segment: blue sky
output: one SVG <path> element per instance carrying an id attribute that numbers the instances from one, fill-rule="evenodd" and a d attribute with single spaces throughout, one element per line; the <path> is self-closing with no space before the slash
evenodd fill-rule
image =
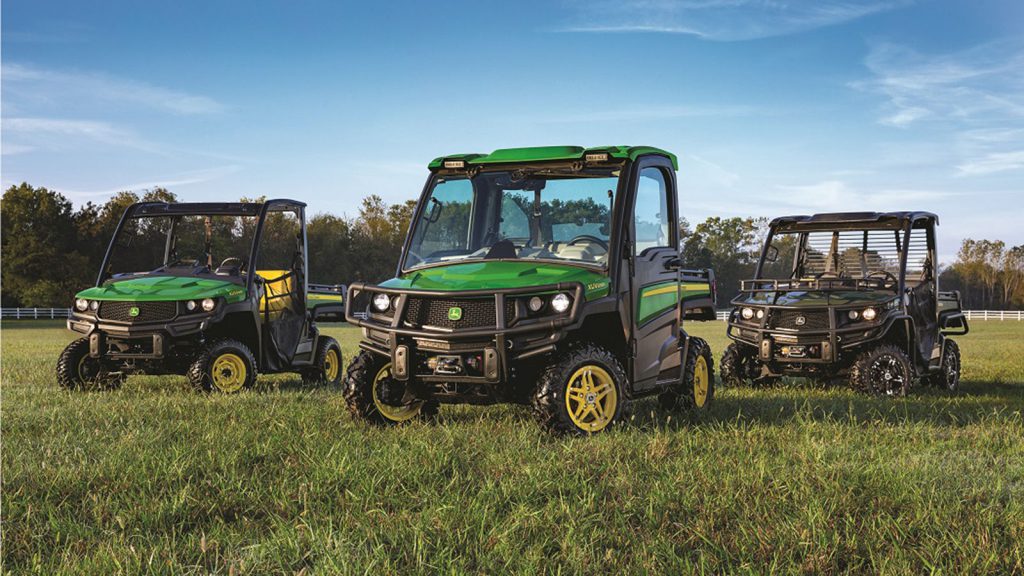
<path id="1" fill-rule="evenodd" d="M 180 1 L 163 3 L 8 0 L 2 5 L 2 186 L 25 181 L 61 191 L 75 202 L 101 201 L 118 190 L 166 186 L 187 201 L 264 195 L 303 198 L 316 211 L 356 214 L 359 199 L 371 192 L 396 202 L 419 194 L 429 160 L 438 155 L 517 146 L 559 144 L 649 144 L 678 153 L 683 213 L 692 223 L 711 215 L 777 215 L 848 210 L 926 209 L 939 213 L 942 260 L 950 261 L 964 236 L 1024 243 L 1024 2 L 923 0 L 816 1 L 750 0 L 655 0 L 429 3 Z"/>

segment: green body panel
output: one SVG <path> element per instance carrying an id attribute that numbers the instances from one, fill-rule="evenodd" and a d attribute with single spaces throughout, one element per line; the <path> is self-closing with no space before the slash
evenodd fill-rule
<path id="1" fill-rule="evenodd" d="M 105 285 L 84 290 L 78 293 L 76 297 L 90 300 L 139 302 L 192 300 L 208 298 L 224 298 L 227 303 L 237 302 L 245 299 L 245 288 L 231 282 L 206 278 L 167 276 L 143 276 L 134 278 L 111 282 Z"/>
<path id="2" fill-rule="evenodd" d="M 542 262 L 514 261 L 513 260 L 460 263 L 414 270 L 380 284 L 386 288 L 447 291 L 488 290 L 528 287 L 567 282 L 581 282 L 585 288 L 585 297 L 589 300 L 607 295 L 609 291 L 609 278 L 603 273 L 573 266 Z"/>
<path id="3" fill-rule="evenodd" d="M 343 305 L 343 297 L 339 294 L 327 294 L 310 292 L 307 296 L 307 309 L 312 309 L 322 305 Z"/>
<path id="4" fill-rule="evenodd" d="M 431 170 L 442 168 L 444 160 L 463 160 L 468 165 L 477 165 L 523 163 L 566 160 L 583 160 L 586 154 L 607 153 L 613 158 L 635 160 L 640 156 L 646 154 L 655 154 L 664 156 L 670 160 L 674 168 L 678 170 L 678 160 L 674 154 L 658 148 L 646 146 L 608 146 L 588 148 L 577 146 L 548 146 L 544 147 L 535 147 L 500 149 L 488 154 L 455 154 L 434 159 L 428 166 Z"/>
<path id="5" fill-rule="evenodd" d="M 641 288 L 637 305 L 637 323 L 642 324 L 668 310 L 676 307 L 680 297 L 685 301 L 697 298 L 710 297 L 710 285 L 706 283 L 695 282 L 678 283 L 674 281 L 668 281 L 649 285 Z"/>
<path id="6" fill-rule="evenodd" d="M 781 291 L 777 292 L 748 293 L 739 303 L 754 305 L 771 305 L 816 308 L 835 306 L 842 306 L 862 304 L 868 305 L 885 303 L 897 297 L 894 292 L 880 291 Z"/>

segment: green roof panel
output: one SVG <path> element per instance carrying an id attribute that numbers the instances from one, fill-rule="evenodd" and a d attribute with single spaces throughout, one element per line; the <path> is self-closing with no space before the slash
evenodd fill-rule
<path id="1" fill-rule="evenodd" d="M 612 158 L 628 159 L 634 161 L 640 156 L 648 154 L 658 154 L 670 159 L 674 169 L 678 170 L 678 161 L 674 154 L 658 148 L 646 146 L 609 146 L 586 148 L 578 146 L 547 146 L 545 147 L 534 147 L 499 149 L 489 154 L 458 154 L 439 157 L 430 162 L 428 169 L 435 170 L 441 168 L 446 160 L 463 160 L 469 165 L 506 164 L 582 159 L 585 154 L 607 152 Z"/>

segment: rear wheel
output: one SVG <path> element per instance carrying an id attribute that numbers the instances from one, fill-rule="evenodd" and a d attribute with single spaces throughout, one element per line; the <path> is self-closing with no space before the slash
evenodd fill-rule
<path id="1" fill-rule="evenodd" d="M 119 373 L 111 373 L 104 365 L 101 359 L 89 357 L 90 346 L 88 338 L 81 338 L 74 341 L 66 347 L 60 356 L 56 367 L 57 381 L 60 387 L 70 390 L 107 390 L 117 388 L 123 383 L 125 376 Z"/>
<path id="2" fill-rule="evenodd" d="M 214 342 L 203 349 L 191 365 L 187 373 L 187 377 L 194 388 L 200 391 L 233 394 L 255 385 L 257 373 L 255 361 L 252 353 L 246 345 L 234 340 L 227 339 Z"/>
<path id="3" fill-rule="evenodd" d="M 913 375 L 913 370 L 910 359 L 906 353 L 898 347 L 890 344 L 883 344 L 861 353 L 854 362 L 850 374 L 850 382 L 852 387 L 866 393 L 896 397 L 905 396 L 909 391 Z"/>
<path id="4" fill-rule="evenodd" d="M 305 385 L 338 385 L 342 379 L 342 355 L 340 346 L 334 338 L 321 336 L 318 340 L 314 363 L 313 367 L 306 369 L 301 373 Z"/>
<path id="5" fill-rule="evenodd" d="M 682 408 L 694 408 L 703 410 L 709 405 L 714 396 L 714 372 L 713 359 L 710 347 L 705 340 L 695 337 L 690 340 L 689 350 L 683 373 L 683 378 L 678 387 L 674 387 L 659 395 L 659 403 L 662 408 L 668 410 L 674 410 Z"/>
<path id="6" fill-rule="evenodd" d="M 926 381 L 929 385 L 940 387 L 952 392 L 957 390 L 959 386 L 961 367 L 961 357 L 958 345 L 953 339 L 947 339 L 944 343 L 940 370 L 927 376 Z"/>
<path id="7" fill-rule="evenodd" d="M 348 409 L 353 417 L 379 425 L 396 425 L 413 420 L 422 414 L 427 415 L 436 412 L 436 405 L 415 398 L 409 391 L 406 384 L 393 378 L 391 370 L 391 363 L 382 356 L 365 351 L 361 351 L 352 362 L 347 369 L 343 394 Z"/>
<path id="8" fill-rule="evenodd" d="M 582 435 L 600 432 L 628 416 L 631 406 L 631 398 L 626 386 L 627 379 L 625 372 L 613 354 L 602 347 L 587 343 L 574 346 L 564 354 L 556 356 L 554 361 L 542 372 L 531 402 L 533 415 L 540 425 L 551 432 Z"/>

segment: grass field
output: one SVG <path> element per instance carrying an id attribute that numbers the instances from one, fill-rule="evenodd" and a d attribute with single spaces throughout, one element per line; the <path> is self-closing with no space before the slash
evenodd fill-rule
<path id="1" fill-rule="evenodd" d="M 964 360 L 963 391 L 956 396 L 924 389 L 903 400 L 870 399 L 842 389 L 810 389 L 795 382 L 770 390 L 719 390 L 713 410 L 702 416 L 660 413 L 653 402 L 639 402 L 633 423 L 591 439 L 558 439 L 543 434 L 522 407 L 443 407 L 440 422 L 380 431 L 351 421 L 337 389 L 303 390 L 295 378 L 265 377 L 259 389 L 231 398 L 193 394 L 182 377 L 132 377 L 119 392 L 69 393 L 57 390 L 52 367 L 71 334 L 55 323 L 4 323 L 2 333 L 2 569 L 14 573 L 434 573 L 744 573 L 748 572 L 1024 574 L 1024 322 L 974 322 L 972 334 L 960 339 Z M 724 348 L 723 323 L 687 326 L 710 341 L 717 357 Z M 358 333 L 347 327 L 331 327 L 350 359 Z"/>

